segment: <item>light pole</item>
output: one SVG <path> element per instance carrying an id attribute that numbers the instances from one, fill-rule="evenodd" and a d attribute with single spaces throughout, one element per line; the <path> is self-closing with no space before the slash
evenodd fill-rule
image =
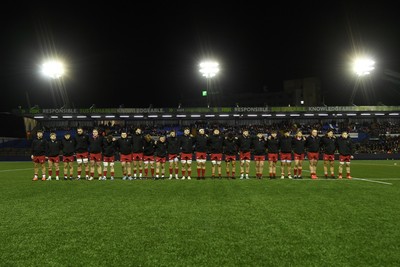
<path id="1" fill-rule="evenodd" d="M 219 71 L 219 63 L 214 61 L 204 61 L 200 63 L 200 73 L 206 78 L 207 98 L 207 103 L 208 107 L 210 105 L 209 100 L 209 95 L 211 95 L 214 93 L 209 90 L 212 90 L 211 82 L 211 78 L 215 77 L 215 76 Z"/>
<path id="2" fill-rule="evenodd" d="M 370 75 L 373 70 L 375 69 L 374 64 L 375 66 L 375 63 L 372 59 L 368 58 L 357 58 L 353 63 L 353 70 L 357 76 L 357 79 L 355 84 L 350 98 L 349 105 L 354 105 L 353 101 L 358 88 L 360 84 L 365 77 L 366 76 Z"/>
<path id="3" fill-rule="evenodd" d="M 50 83 L 52 91 L 53 100 L 56 107 L 59 105 L 58 97 L 55 92 L 57 90 L 61 99 L 61 103 L 62 107 L 70 107 L 70 103 L 63 79 L 63 75 L 65 74 L 65 70 L 64 66 L 62 62 L 57 60 L 50 60 L 43 63 L 41 68 L 42 74 L 49 78 L 50 78 Z"/>

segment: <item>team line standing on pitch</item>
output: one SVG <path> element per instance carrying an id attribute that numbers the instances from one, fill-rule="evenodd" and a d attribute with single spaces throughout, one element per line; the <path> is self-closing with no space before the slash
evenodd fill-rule
<path id="1" fill-rule="evenodd" d="M 280 159 L 280 178 L 303 179 L 303 161 L 307 158 L 309 162 L 310 178 L 317 179 L 317 164 L 322 153 L 324 174 L 325 178 L 336 178 L 334 169 L 335 153 L 339 154 L 338 180 L 344 178 L 343 171 L 345 167 L 345 177 L 351 180 L 350 163 L 354 153 L 353 144 L 351 139 L 345 130 L 338 138 L 333 134 L 333 130 L 328 130 L 324 136 L 320 137 L 316 129 L 312 129 L 307 137 L 299 130 L 292 137 L 289 130 L 283 130 L 279 136 L 277 130 L 273 130 L 266 136 L 262 131 L 253 136 L 245 128 L 238 136 L 230 132 L 223 135 L 218 128 L 213 129 L 210 135 L 206 134 L 204 128 L 200 128 L 193 134 L 189 128 L 185 128 L 180 137 L 173 129 L 168 136 L 162 135 L 154 139 L 148 134 L 143 134 L 141 128 L 136 128 L 133 134 L 129 136 L 127 130 L 122 130 L 119 138 L 101 135 L 96 127 L 90 134 L 85 133 L 82 127 L 77 127 L 76 136 L 72 137 L 70 132 L 66 132 L 61 140 L 58 140 L 55 132 L 50 132 L 50 140 L 44 140 L 42 131 L 37 131 L 36 137 L 33 141 L 31 157 L 34 164 L 34 181 L 39 180 L 39 170 L 42 176 L 41 180 L 52 180 L 55 173 L 55 180 L 60 180 L 60 162 L 63 162 L 63 180 L 79 180 L 83 177 L 87 180 L 107 180 L 108 174 L 110 180 L 114 180 L 115 172 L 114 165 L 117 154 L 121 163 L 123 180 L 148 179 L 146 178 L 159 179 L 192 179 L 192 162 L 196 160 L 197 180 L 205 179 L 207 160 L 211 161 L 211 178 L 221 178 L 236 179 L 236 161 L 239 159 L 240 179 L 250 179 L 250 162 L 254 160 L 255 177 L 261 180 L 264 176 L 264 161 L 268 161 L 269 178 L 274 180 L 277 176 L 277 164 Z M 225 173 L 222 175 L 222 164 L 225 160 Z M 76 160 L 76 177 L 74 177 L 74 164 Z M 166 164 L 167 160 L 169 169 L 167 175 Z"/>

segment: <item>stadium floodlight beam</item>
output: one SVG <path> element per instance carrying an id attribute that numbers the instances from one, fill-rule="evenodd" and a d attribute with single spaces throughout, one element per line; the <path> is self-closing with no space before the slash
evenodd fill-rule
<path id="1" fill-rule="evenodd" d="M 50 60 L 42 64 L 42 72 L 44 75 L 53 79 L 57 79 L 62 77 L 65 72 L 64 66 L 62 62 L 54 60 Z"/>
<path id="2" fill-rule="evenodd" d="M 357 76 L 357 80 L 349 100 L 349 105 L 354 105 L 354 100 L 357 90 L 365 76 L 366 76 L 370 75 L 373 70 L 375 69 L 374 64 L 375 66 L 375 61 L 368 57 L 358 57 L 360 58 L 356 58 L 353 62 L 353 71 L 355 72 Z"/>
<path id="3" fill-rule="evenodd" d="M 372 70 L 373 71 L 375 67 L 374 68 L 375 63 L 372 59 L 368 58 L 359 58 L 355 60 L 353 64 L 353 69 L 355 73 L 359 76 L 364 76 L 370 74 Z"/>
<path id="4" fill-rule="evenodd" d="M 215 76 L 219 71 L 219 63 L 212 61 L 205 61 L 201 63 L 200 64 L 200 71 L 204 77 L 209 78 L 211 78 Z"/>
<path id="5" fill-rule="evenodd" d="M 219 64 L 218 62 L 207 60 L 209 61 L 204 61 L 199 64 L 200 68 L 200 72 L 207 80 L 207 85 L 206 83 L 207 91 L 207 95 L 206 93 L 207 99 L 207 104 L 208 108 L 210 106 L 209 99 L 209 95 L 213 93 L 210 92 L 211 86 L 211 78 L 215 77 L 216 75 L 219 71 Z"/>
<path id="6" fill-rule="evenodd" d="M 67 91 L 65 87 L 63 76 L 65 75 L 65 69 L 64 65 L 61 61 L 57 60 L 47 60 L 42 64 L 41 71 L 43 75 L 50 79 L 50 85 L 52 89 L 51 91 L 55 107 L 60 107 L 60 106 L 68 108 L 70 107 L 70 103 Z"/>

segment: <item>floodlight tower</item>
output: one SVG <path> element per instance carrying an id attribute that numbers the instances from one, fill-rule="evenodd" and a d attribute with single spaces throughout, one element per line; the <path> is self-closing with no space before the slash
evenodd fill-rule
<path id="1" fill-rule="evenodd" d="M 57 90 L 60 95 L 62 104 L 62 107 L 69 107 L 70 105 L 69 97 L 68 96 L 63 79 L 63 75 L 65 74 L 65 70 L 64 66 L 62 62 L 57 60 L 50 60 L 43 63 L 42 66 L 41 70 L 42 74 L 49 78 L 50 78 L 50 85 L 51 85 L 54 104 L 57 106 L 57 98 L 54 91 Z"/>
<path id="2" fill-rule="evenodd" d="M 371 59 L 366 57 L 364 58 L 357 58 L 353 63 L 353 70 L 357 76 L 357 79 L 351 95 L 349 105 L 353 105 L 354 98 L 357 90 L 361 82 L 365 77 L 366 76 L 370 75 L 373 70 L 375 69 L 374 64 L 375 66 L 375 62 Z"/>
<path id="3" fill-rule="evenodd" d="M 219 63 L 214 61 L 204 61 L 200 63 L 200 73 L 206 78 L 207 98 L 207 102 L 208 106 L 210 104 L 208 100 L 209 100 L 209 95 L 213 93 L 209 91 L 212 90 L 211 83 L 211 78 L 215 77 L 216 75 L 219 71 Z"/>

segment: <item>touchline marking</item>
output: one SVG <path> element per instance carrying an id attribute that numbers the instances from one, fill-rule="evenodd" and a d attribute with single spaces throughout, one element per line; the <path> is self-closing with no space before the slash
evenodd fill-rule
<path id="1" fill-rule="evenodd" d="M 32 168 L 26 168 L 22 169 L 14 169 L 0 170 L 0 172 L 6 172 L 17 171 L 32 170 Z"/>
<path id="2" fill-rule="evenodd" d="M 352 165 L 359 165 L 374 166 L 383 166 L 396 167 L 400 167 L 399 165 L 389 164 L 383 164 L 365 163 L 355 162 L 357 163 L 352 162 Z"/>
<path id="3" fill-rule="evenodd" d="M 351 179 L 356 180 L 370 182 L 382 184 L 389 185 L 394 185 L 391 183 L 385 182 L 373 180 L 361 178 L 354 178 L 354 177 Z"/>

